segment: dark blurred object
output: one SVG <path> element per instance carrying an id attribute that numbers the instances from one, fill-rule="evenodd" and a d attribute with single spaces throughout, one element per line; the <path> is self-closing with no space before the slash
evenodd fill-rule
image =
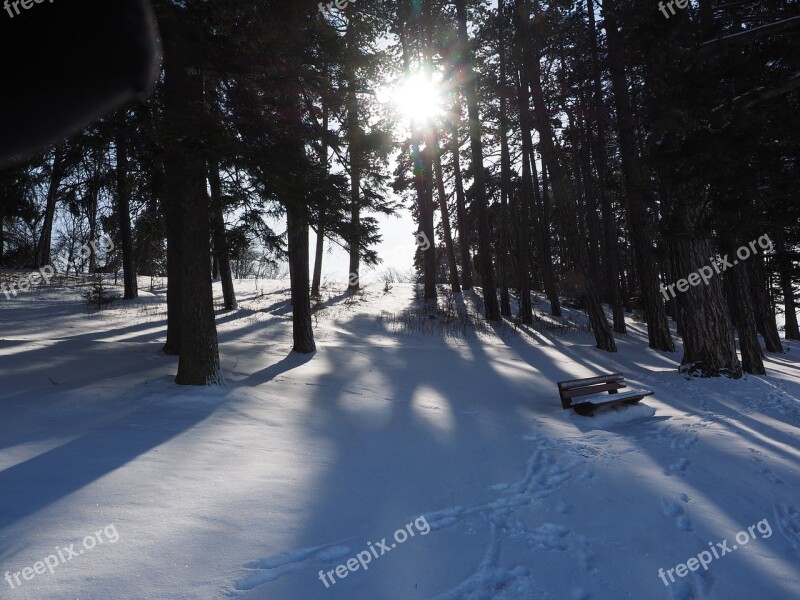
<path id="1" fill-rule="evenodd" d="M 156 25 L 151 6 L 147 0 L 0 0 L 0 167 L 10 164 L 78 131 L 98 118 L 149 92 L 157 77 L 160 57 Z"/>

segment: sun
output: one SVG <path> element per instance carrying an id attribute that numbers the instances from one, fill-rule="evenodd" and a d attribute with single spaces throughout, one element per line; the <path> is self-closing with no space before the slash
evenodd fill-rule
<path id="1" fill-rule="evenodd" d="M 405 77 L 391 93 L 391 101 L 402 116 L 410 121 L 413 125 L 422 126 L 430 124 L 434 119 L 442 114 L 444 101 L 441 87 L 441 80 L 435 76 L 431 77 L 424 73 L 420 72 Z"/>

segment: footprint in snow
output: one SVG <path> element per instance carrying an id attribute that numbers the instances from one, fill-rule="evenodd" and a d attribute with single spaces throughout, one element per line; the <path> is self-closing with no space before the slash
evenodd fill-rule
<path id="1" fill-rule="evenodd" d="M 687 450 L 693 447 L 699 440 L 699 433 L 694 432 L 691 428 L 693 426 L 689 426 L 685 433 L 677 434 L 674 436 L 671 442 L 671 447 L 674 449 L 678 449 Z"/>
<path id="2" fill-rule="evenodd" d="M 688 532 L 692 531 L 691 522 L 683 507 L 676 503 L 663 497 L 661 501 L 662 512 L 667 518 L 674 519 L 674 522 L 677 527 L 682 530 Z"/>
<path id="3" fill-rule="evenodd" d="M 675 474 L 684 475 L 688 467 L 691 463 L 691 461 L 685 458 L 681 458 L 672 464 L 664 470 L 664 474 L 668 476 Z"/>
<path id="4" fill-rule="evenodd" d="M 680 579 L 670 585 L 669 590 L 671 600 L 705 600 L 709 595 L 714 581 L 710 571 L 699 571 L 690 573 L 691 577 Z"/>
<path id="5" fill-rule="evenodd" d="M 775 521 L 778 530 L 781 534 L 789 543 L 799 557 L 800 555 L 800 512 L 792 505 L 781 503 L 775 503 L 774 508 Z"/>

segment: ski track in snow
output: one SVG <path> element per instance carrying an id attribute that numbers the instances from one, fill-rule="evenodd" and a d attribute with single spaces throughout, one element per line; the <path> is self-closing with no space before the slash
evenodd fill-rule
<path id="1" fill-rule="evenodd" d="M 243 566 L 248 569 L 261 571 L 238 580 L 234 584 L 235 590 L 246 591 L 277 580 L 285 575 L 296 572 L 303 568 L 303 563 L 311 558 L 315 559 L 321 564 L 328 564 L 342 559 L 350 555 L 351 551 L 350 547 L 335 543 L 286 552 L 275 556 L 253 561 Z"/>
<path id="2" fill-rule="evenodd" d="M 763 383 L 769 390 L 763 398 L 749 399 L 746 405 L 748 409 L 760 412 L 764 412 L 764 410 L 773 410 L 785 417 L 796 426 L 800 428 L 800 399 L 793 396 L 779 385 L 768 381 L 760 376 L 750 376 Z"/>
<path id="3" fill-rule="evenodd" d="M 584 444 L 554 440 L 530 434 L 524 439 L 535 442 L 535 449 L 528 462 L 524 477 L 516 483 L 492 485 L 490 490 L 498 493 L 495 498 L 487 502 L 465 507 L 457 506 L 424 513 L 432 532 L 452 527 L 469 517 L 479 515 L 487 520 L 490 528 L 489 543 L 483 558 L 476 571 L 456 588 L 439 596 L 440 600 L 453 599 L 475 600 L 495 597 L 491 594 L 506 587 L 515 580 L 528 575 L 528 570 L 522 567 L 506 569 L 498 565 L 502 534 L 524 538 L 537 548 L 563 552 L 570 546 L 563 540 L 573 532 L 564 526 L 548 523 L 529 529 L 512 519 L 514 511 L 546 497 L 563 487 L 577 471 L 584 478 L 591 477 L 591 468 L 582 457 L 587 450 L 597 453 L 600 449 Z M 275 556 L 249 562 L 244 568 L 264 571 L 235 581 L 236 590 L 248 590 L 277 580 L 302 568 L 302 563 L 310 560 L 318 565 L 327 564 L 351 555 L 349 548 L 332 544 L 285 552 Z M 588 553 L 582 539 L 578 543 L 586 566 Z M 331 556 L 327 549 L 331 547 L 343 549 Z"/>
<path id="4" fill-rule="evenodd" d="M 525 476 L 517 483 L 492 485 L 491 490 L 501 492 L 501 496 L 490 502 L 468 508 L 447 509 L 427 514 L 432 530 L 453 526 L 468 515 L 479 514 L 489 522 L 489 540 L 484 556 L 474 572 L 454 588 L 437 596 L 435 600 L 486 600 L 503 597 L 513 589 L 518 588 L 528 594 L 533 589 L 529 570 L 523 566 L 503 567 L 499 563 L 502 540 L 501 533 L 512 539 L 522 539 L 535 548 L 550 551 L 564 552 L 572 547 L 579 557 L 581 568 L 588 571 L 590 551 L 584 536 L 578 535 L 564 525 L 544 523 L 532 528 L 515 519 L 515 511 L 551 495 L 566 485 L 575 476 L 583 480 L 594 475 L 587 459 L 600 454 L 600 448 L 589 444 L 546 438 L 530 433 L 524 439 L 535 444 L 535 449 L 527 464 Z M 569 510 L 562 504 L 561 513 Z M 520 595 L 508 595 L 509 599 Z"/>
<path id="5" fill-rule="evenodd" d="M 591 573 L 592 548 L 585 535 L 557 523 L 543 523 L 532 527 L 515 518 L 516 512 L 550 496 L 574 480 L 585 480 L 594 477 L 592 462 L 614 462 L 634 450 L 614 447 L 613 440 L 629 437 L 628 431 L 601 430 L 597 432 L 580 435 L 578 440 L 556 439 L 531 433 L 524 436 L 524 441 L 534 443 L 534 450 L 527 462 L 524 476 L 515 483 L 497 483 L 487 488 L 497 496 L 486 502 L 469 506 L 455 506 L 423 513 L 433 532 L 454 527 L 469 517 L 478 516 L 486 520 L 489 530 L 487 546 L 475 571 L 451 589 L 436 596 L 435 600 L 494 600 L 530 598 L 536 589 L 531 571 L 521 565 L 510 567 L 500 565 L 502 541 L 506 538 L 525 541 L 534 549 L 557 552 L 571 551 L 583 573 Z M 236 589 L 245 590 L 272 582 L 301 568 L 300 563 L 307 561 L 315 563 L 312 570 L 331 562 L 320 550 L 329 546 L 318 546 L 284 553 L 274 557 L 248 563 L 245 568 L 266 569 L 265 573 L 252 575 L 236 582 Z M 649 433 L 637 439 L 648 444 L 658 444 L 674 449 L 690 449 L 698 442 L 697 424 L 685 425 L 675 429 L 671 425 L 646 425 Z M 611 409 L 606 417 L 601 412 L 596 422 L 610 427 L 637 422 L 641 415 L 653 415 L 652 409 L 640 405 Z M 670 592 L 676 600 L 704 599 L 711 584 L 710 575 L 704 573 L 702 577 L 695 574 L 695 583 L 684 580 Z M 660 507 L 666 517 L 673 520 L 676 528 L 685 533 L 693 532 L 690 518 L 679 503 L 662 498 Z M 666 469 L 665 475 L 684 474 L 692 461 L 681 457 Z M 571 597 L 579 599 L 592 597 L 586 589 L 574 588 Z M 560 500 L 555 511 L 565 513 L 572 509 Z M 685 493 L 677 496 L 685 505 L 690 500 Z M 608 539 L 598 543 L 608 545 Z M 349 555 L 345 552 L 337 560 Z"/>

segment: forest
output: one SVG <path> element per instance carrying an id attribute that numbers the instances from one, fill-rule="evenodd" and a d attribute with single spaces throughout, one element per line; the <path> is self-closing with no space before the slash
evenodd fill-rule
<path id="1" fill-rule="evenodd" d="M 137 297 L 136 275 L 169 276 L 167 353 L 181 355 L 177 383 L 201 385 L 220 380 L 209 271 L 222 278 L 226 309 L 236 308 L 230 262 L 255 253 L 290 265 L 295 351 L 313 352 L 312 299 L 319 295 L 324 239 L 335 240 L 349 252 L 349 290 L 358 289 L 361 269 L 380 260 L 373 247 L 380 237 L 374 214 L 410 209 L 421 232 L 435 242 L 414 258 L 426 301 L 435 301 L 437 284 L 446 283 L 454 293 L 477 286 L 485 297 L 485 319 L 532 323 L 530 290 L 545 292 L 557 317 L 561 295 L 587 311 L 598 349 L 615 352 L 614 334 L 625 334 L 624 313 L 637 309 L 646 321 L 650 348 L 673 351 L 668 319 L 674 318 L 684 345 L 680 368 L 710 374 L 764 373 L 758 335 L 769 352 L 781 352 L 775 305 L 785 314 L 786 338 L 800 339 L 796 315 L 798 220 L 793 184 L 798 178 L 798 19 L 796 3 L 748 2 L 716 7 L 708 0 L 667 20 L 647 2 L 500 2 L 498 6 L 427 0 L 403 2 L 360 1 L 343 7 L 235 1 L 154 4 L 163 43 L 163 72 L 152 98 L 119 111 L 42 154 L 2 172 L 0 215 L 3 226 L 1 264 L 37 268 L 50 264 L 52 244 L 82 244 L 106 231 L 122 249 L 108 269 L 123 272 L 126 299 Z M 771 243 L 725 275 L 663 300 L 660 286 L 680 279 L 765 234 Z M 404 91 L 407 99 L 399 107 L 384 99 Z M 285 228 L 270 226 L 267 216 L 285 218 Z M 319 241 L 309 260 L 309 229 Z M 512 315 L 511 296 L 520 300 Z"/>

